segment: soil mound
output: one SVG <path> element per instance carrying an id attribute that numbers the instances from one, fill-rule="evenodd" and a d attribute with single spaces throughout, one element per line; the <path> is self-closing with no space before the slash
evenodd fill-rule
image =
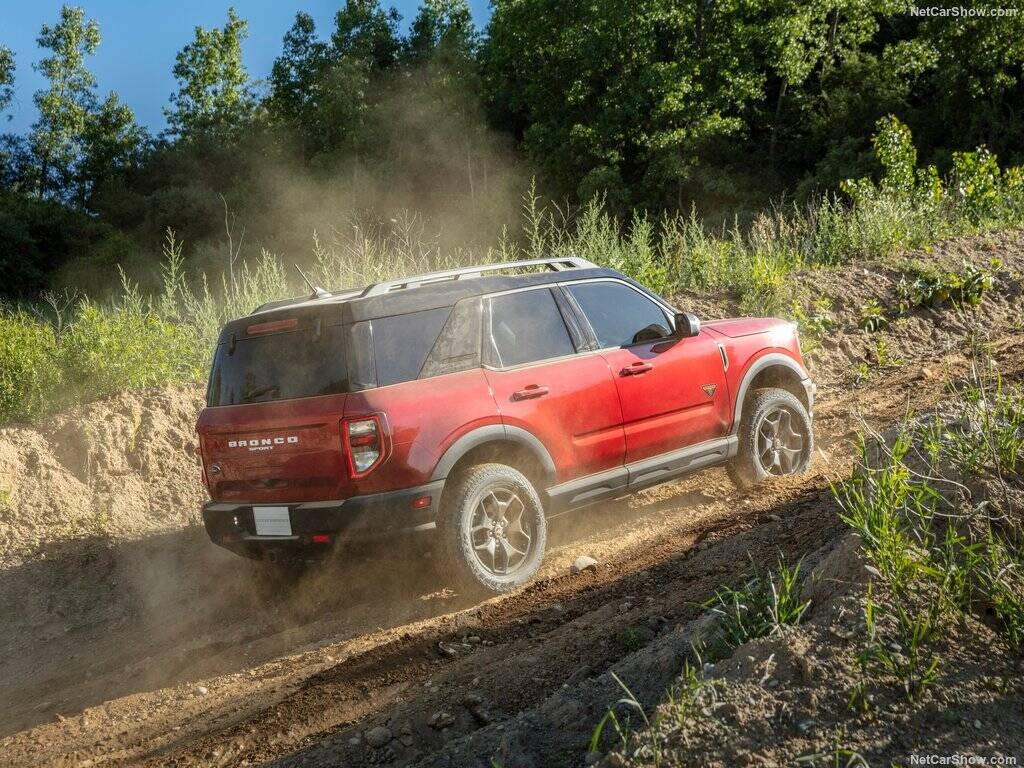
<path id="1" fill-rule="evenodd" d="M 199 387 L 177 387 L 125 393 L 64 412 L 37 425 L 0 427 L 0 567 L 10 567 L 38 555 L 43 547 L 71 539 L 102 538 L 125 539 L 155 534 L 198 524 L 204 493 L 194 449 L 196 445 L 194 425 L 203 401 Z"/>

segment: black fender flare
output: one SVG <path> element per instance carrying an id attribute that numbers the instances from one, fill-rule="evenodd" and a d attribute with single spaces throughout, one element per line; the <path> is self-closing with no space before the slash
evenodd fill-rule
<path id="1" fill-rule="evenodd" d="M 457 462 L 471 450 L 481 445 L 492 442 L 510 442 L 526 447 L 539 463 L 545 474 L 545 485 L 550 485 L 555 477 L 555 465 L 548 450 L 536 436 L 524 429 L 512 425 L 492 424 L 476 428 L 457 439 L 444 453 L 438 462 L 431 476 L 430 481 L 445 480 Z"/>

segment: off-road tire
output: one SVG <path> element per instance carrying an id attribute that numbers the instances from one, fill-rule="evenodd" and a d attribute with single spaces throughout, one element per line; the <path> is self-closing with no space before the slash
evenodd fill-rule
<path id="1" fill-rule="evenodd" d="M 533 485 L 523 473 L 507 465 L 496 463 L 484 463 L 469 467 L 449 480 L 443 494 L 438 523 L 438 569 L 448 577 L 458 591 L 469 594 L 504 593 L 522 586 L 534 576 L 543 558 L 546 542 L 546 521 L 543 506 Z M 475 551 L 471 532 L 474 510 L 491 488 L 514 492 L 523 506 L 524 524 L 529 524 L 531 540 L 521 564 L 508 574 L 496 574 L 482 564 Z"/>
<path id="2" fill-rule="evenodd" d="M 790 392 L 779 388 L 756 389 L 749 397 L 744 407 L 738 434 L 739 442 L 737 455 L 727 464 L 728 474 L 738 488 L 747 489 L 774 477 L 763 465 L 757 451 L 759 431 L 765 416 L 781 409 L 788 412 L 792 429 L 803 436 L 803 445 L 799 456 L 784 474 L 791 475 L 805 472 L 810 463 L 813 452 L 813 433 L 811 421 L 806 409 L 799 399 Z"/>

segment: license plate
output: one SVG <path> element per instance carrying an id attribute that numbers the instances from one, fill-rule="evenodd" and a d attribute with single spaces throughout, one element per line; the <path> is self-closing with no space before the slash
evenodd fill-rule
<path id="1" fill-rule="evenodd" d="M 256 534 L 260 536 L 288 536 L 292 535 L 289 512 L 288 507 L 280 506 L 278 507 L 253 507 L 253 512 Z"/>

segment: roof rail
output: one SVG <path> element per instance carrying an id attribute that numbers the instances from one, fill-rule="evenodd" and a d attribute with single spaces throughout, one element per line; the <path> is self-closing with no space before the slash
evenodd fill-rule
<path id="1" fill-rule="evenodd" d="M 561 271 L 569 269 L 596 268 L 596 264 L 579 257 L 566 257 L 551 259 L 534 259 L 474 266 L 435 272 L 372 284 L 363 290 L 360 296 L 365 297 L 382 295 L 398 290 L 418 287 L 422 285 L 449 280 L 469 279 L 482 276 L 486 272 L 490 272 L 535 266 L 544 266 L 553 271 Z"/>

